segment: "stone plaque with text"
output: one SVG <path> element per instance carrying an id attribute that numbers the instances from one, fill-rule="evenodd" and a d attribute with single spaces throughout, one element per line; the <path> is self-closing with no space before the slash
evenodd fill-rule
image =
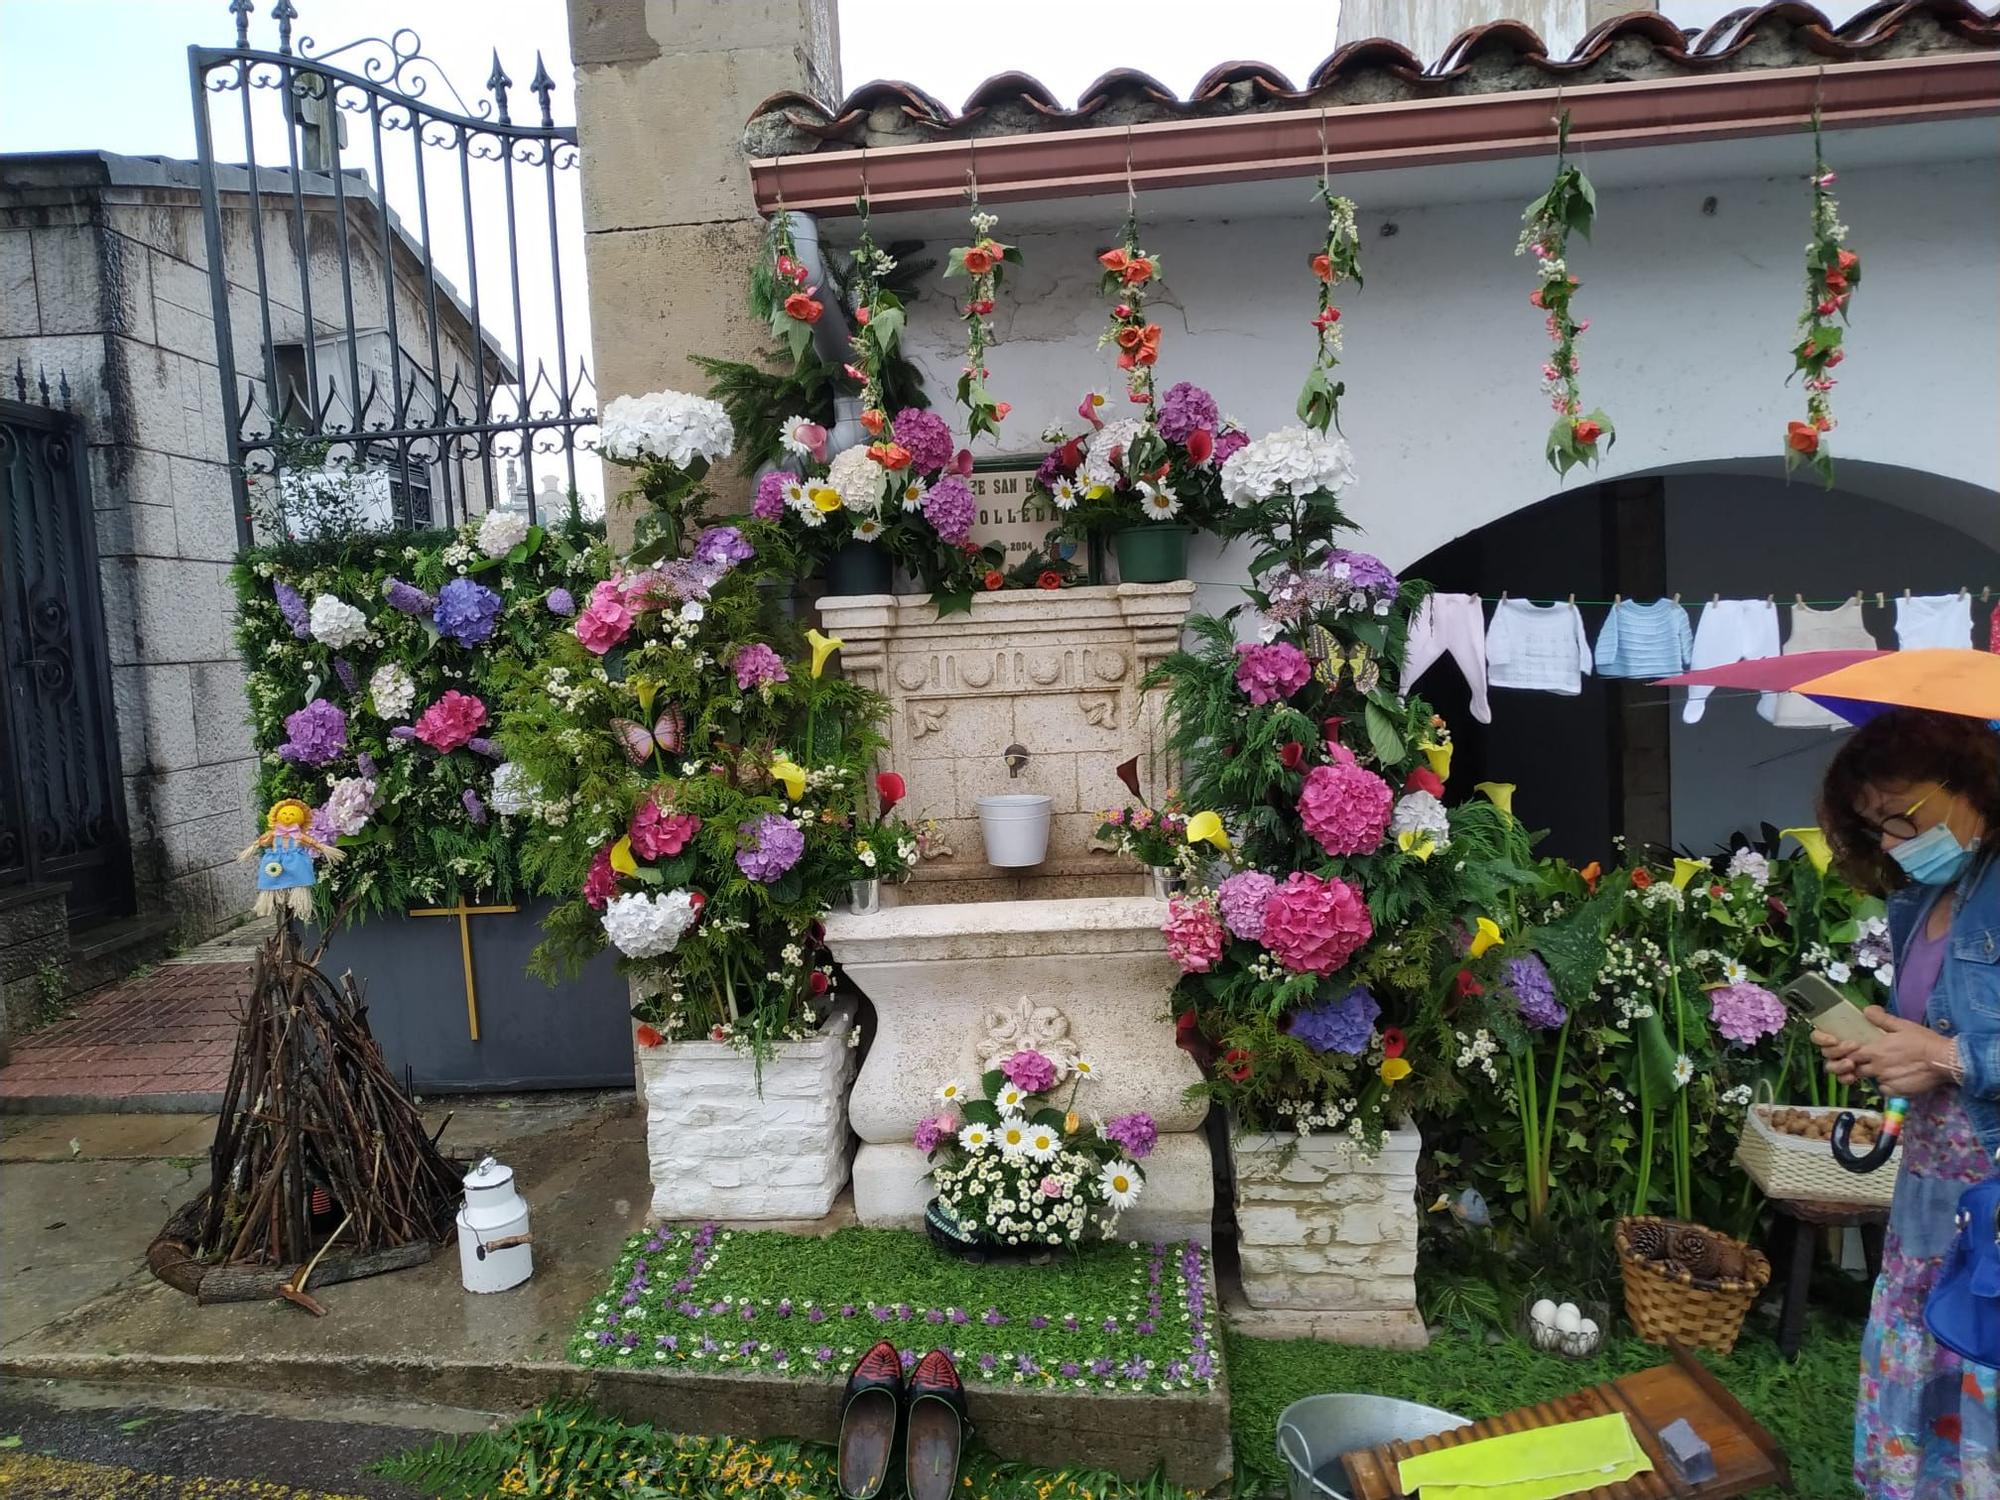
<path id="1" fill-rule="evenodd" d="M 1032 462 L 1012 462 L 976 470 L 968 479 L 977 508 L 971 539 L 979 544 L 1003 547 L 1009 566 L 1045 546 L 1047 534 L 1057 521 L 1058 513 L 1047 498 L 1034 490 L 1032 482 L 1039 464 Z"/>

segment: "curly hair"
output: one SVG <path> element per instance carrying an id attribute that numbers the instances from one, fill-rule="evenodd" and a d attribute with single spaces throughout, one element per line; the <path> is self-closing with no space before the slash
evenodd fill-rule
<path id="1" fill-rule="evenodd" d="M 2000 736 L 1983 720 L 1913 709 L 1896 709 L 1882 714 L 1857 729 L 1835 756 L 1822 781 L 1818 815 L 1840 873 L 1862 890 L 1884 895 L 1906 883 L 1905 874 L 1882 849 L 1878 834 L 1857 809 L 1865 790 L 1935 781 L 1964 799 L 1979 812 L 1989 829 L 2000 830 Z"/>

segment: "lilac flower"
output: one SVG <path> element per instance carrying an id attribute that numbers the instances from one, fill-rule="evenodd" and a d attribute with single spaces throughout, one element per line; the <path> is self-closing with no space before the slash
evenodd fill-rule
<path id="1" fill-rule="evenodd" d="M 906 1373 L 912 1369 L 918 1361 L 918 1357 L 914 1350 L 902 1350 L 899 1355 L 902 1367 Z"/>
<path id="2" fill-rule="evenodd" d="M 949 545 L 958 545 L 967 540 L 976 514 L 976 507 L 970 489 L 962 477 L 948 473 L 929 488 L 922 502 L 922 512 L 940 539 Z"/>
<path id="3" fill-rule="evenodd" d="M 790 1357 L 788 1351 L 781 1347 L 772 1350 L 772 1359 L 774 1363 L 781 1366 L 788 1364 Z"/>
<path id="4" fill-rule="evenodd" d="M 403 741 L 415 740 L 417 732 L 412 725 L 397 725 L 389 730 L 390 738 Z"/>
<path id="5" fill-rule="evenodd" d="M 1312 596 L 1336 607 L 1356 611 L 1379 611 L 1381 606 L 1395 599 L 1400 589 L 1399 579 L 1380 559 L 1371 554 L 1343 549 L 1333 549 L 1323 564 L 1307 581 Z"/>
<path id="6" fill-rule="evenodd" d="M 1153 1118 L 1144 1111 L 1106 1120 L 1101 1132 L 1105 1138 L 1120 1146 L 1132 1161 L 1142 1160 L 1151 1153 L 1157 1143 L 1158 1131 Z"/>
<path id="7" fill-rule="evenodd" d="M 655 1342 L 662 1348 L 670 1352 L 678 1350 L 678 1338 L 674 1334 L 659 1335 Z"/>
<path id="8" fill-rule="evenodd" d="M 726 1301 L 718 1300 L 710 1305 L 709 1312 L 714 1315 L 722 1315 L 727 1313 L 730 1304 Z"/>
<path id="9" fill-rule="evenodd" d="M 392 577 L 384 581 L 383 595 L 391 607 L 406 615 L 415 616 L 431 615 L 438 602 L 434 597 L 415 587 Z"/>
<path id="10" fill-rule="evenodd" d="M 687 1300 L 683 1300 L 678 1305 L 676 1310 L 684 1317 L 697 1318 L 702 1315 L 702 1310 L 699 1305 Z"/>
<path id="11" fill-rule="evenodd" d="M 1356 987 L 1338 1000 L 1318 1003 L 1297 1012 L 1286 1027 L 1289 1033 L 1317 1051 L 1359 1054 L 1367 1048 L 1375 1023 L 1381 1012 L 1380 1005 L 1365 987 Z"/>
<path id="12" fill-rule="evenodd" d="M 895 1310 L 895 1315 L 898 1321 L 909 1321 L 913 1314 L 913 1309 L 907 1304 L 899 1304 Z"/>
<path id="13" fill-rule="evenodd" d="M 612 1335 L 606 1331 L 599 1331 L 592 1335 L 593 1339 L 601 1346 L 609 1345 L 612 1341 Z"/>
<path id="14" fill-rule="evenodd" d="M 1041 1373 L 1040 1368 L 1035 1360 L 1029 1354 L 1020 1354 L 1016 1360 L 1016 1372 L 1024 1376 L 1031 1376 Z"/>
<path id="15" fill-rule="evenodd" d="M 907 408 L 894 415 L 893 427 L 895 441 L 911 454 L 910 469 L 918 474 L 929 474 L 943 468 L 952 459 L 954 446 L 950 429 L 944 420 L 932 412 L 919 408 Z"/>
<path id="16" fill-rule="evenodd" d="M 980 1367 L 982 1371 L 990 1374 L 994 1371 L 998 1364 L 997 1356 L 991 1353 L 985 1353 L 979 1356 Z"/>
<path id="17" fill-rule="evenodd" d="M 568 618 L 575 614 L 576 608 L 574 597 L 570 591 L 561 587 L 554 587 L 547 593 L 544 603 L 550 612 L 560 617 Z"/>
<path id="18" fill-rule="evenodd" d="M 1103 1332 L 1116 1334 L 1119 1328 L 1118 1319 L 1114 1316 L 1107 1316 L 1102 1324 Z"/>
<path id="19" fill-rule="evenodd" d="M 1542 960 L 1537 955 L 1530 955 L 1507 960 L 1503 966 L 1506 986 L 1514 994 L 1522 1021 L 1533 1028 L 1544 1030 L 1558 1028 L 1567 1020 L 1568 1013 L 1557 998 L 1553 982 Z"/>
<path id="20" fill-rule="evenodd" d="M 1212 461 L 1218 470 L 1228 458 L 1248 444 L 1250 440 L 1248 434 L 1240 428 L 1228 427 L 1217 435 Z"/>
<path id="21" fill-rule="evenodd" d="M 432 614 L 433 622 L 442 635 L 463 646 L 481 645 L 492 636 L 502 604 L 499 594 L 468 578 L 453 578 L 441 591 Z"/>
<path id="22" fill-rule="evenodd" d="M 941 1324 L 944 1320 L 944 1315 L 942 1311 L 937 1309 L 929 1309 L 926 1313 L 926 1322 L 933 1325 Z"/>
<path id="23" fill-rule="evenodd" d="M 884 1307 L 875 1307 L 870 1309 L 870 1314 L 877 1323 L 887 1323 L 893 1315 L 891 1309 Z"/>
<path id="24" fill-rule="evenodd" d="M 1142 1381 L 1147 1377 L 1148 1369 L 1146 1362 L 1137 1356 L 1133 1356 L 1123 1367 L 1122 1373 L 1126 1379 L 1134 1381 Z"/>
<path id="25" fill-rule="evenodd" d="M 746 1302 L 741 1308 L 739 1315 L 742 1321 L 747 1322 L 754 1321 L 756 1314 L 755 1308 Z"/>
<path id="26" fill-rule="evenodd" d="M 505 756 L 496 742 L 489 738 L 481 736 L 476 736 L 466 741 L 466 747 L 477 754 L 490 759 L 499 760 Z"/>
<path id="27" fill-rule="evenodd" d="M 704 528 L 697 537 L 693 553 L 695 563 L 709 571 L 722 572 L 750 559 L 754 554 L 754 549 L 743 537 L 739 529 L 733 526 L 721 525 Z"/>
<path id="28" fill-rule="evenodd" d="M 1201 388 L 1183 380 L 1168 389 L 1161 401 L 1156 425 L 1161 437 L 1174 444 L 1184 445 L 1196 430 L 1206 429 L 1213 435 L 1220 419 L 1219 408 L 1211 395 Z"/>
<path id="29" fill-rule="evenodd" d="M 755 1339 L 741 1341 L 737 1347 L 738 1357 L 748 1358 L 755 1352 L 757 1345 Z"/>
<path id="30" fill-rule="evenodd" d="M 1056 481 L 1074 473 L 1074 465 L 1064 463 L 1064 447 L 1058 447 L 1047 454 L 1038 467 L 1036 480 L 1044 490 L 1053 490 Z"/>
<path id="31" fill-rule="evenodd" d="M 622 1336 L 621 1343 L 622 1347 L 629 1350 L 636 1347 L 639 1341 L 638 1333 L 628 1331 Z"/>
<path id="32" fill-rule="evenodd" d="M 379 779 L 379 768 L 372 755 L 362 751 L 357 757 L 357 767 L 361 776 L 372 780 Z"/>
<path id="33" fill-rule="evenodd" d="M 812 1355 L 816 1362 L 824 1363 L 832 1359 L 834 1352 L 830 1346 L 822 1345 L 812 1351 Z"/>
<path id="34" fill-rule="evenodd" d="M 274 581 L 273 588 L 277 606 L 296 639 L 304 640 L 310 638 L 310 615 L 302 597 L 294 587 L 282 581 Z"/>
<path id="35" fill-rule="evenodd" d="M 1146 1336 L 1153 1334 L 1155 1330 L 1155 1324 L 1149 1320 L 1142 1320 L 1135 1327 L 1134 1331 L 1137 1335 Z"/>
<path id="36" fill-rule="evenodd" d="M 840 1310 L 840 1316 L 844 1319 L 851 1319 L 856 1316 L 857 1310 L 855 1306 L 851 1304 L 844 1304 Z"/>
<path id="37" fill-rule="evenodd" d="M 1065 1315 L 1062 1321 L 1063 1326 L 1066 1331 L 1074 1332 L 1079 1330 L 1079 1324 L 1074 1315 Z"/>
<path id="38" fill-rule="evenodd" d="M 1100 1378 L 1111 1374 L 1114 1368 L 1112 1361 L 1101 1358 L 1093 1361 L 1090 1366 L 1091 1374 Z"/>
<path id="39" fill-rule="evenodd" d="M 704 1336 L 701 1342 L 702 1353 L 714 1353 L 720 1347 L 712 1337 Z"/>
<path id="40" fill-rule="evenodd" d="M 1257 941 L 1261 936 L 1266 905 L 1278 885 L 1273 877 L 1261 871 L 1243 870 L 1229 876 L 1217 887 L 1218 905 L 1225 924 L 1235 937 L 1248 941 Z"/>
<path id="41" fill-rule="evenodd" d="M 768 813 L 739 825 L 739 832 L 748 842 L 736 851 L 735 861 L 746 877 L 767 884 L 777 881 L 796 865 L 804 852 L 803 832 L 791 821 L 775 813 Z"/>
<path id="42" fill-rule="evenodd" d="M 324 766 L 340 758 L 347 749 L 347 723 L 345 714 L 328 699 L 317 698 L 285 719 L 287 741 L 277 750 L 280 757 L 290 763 L 316 767 Z"/>
<path id="43" fill-rule="evenodd" d="M 1192 1373 L 1196 1378 L 1203 1379 L 1211 1378 L 1214 1373 L 1214 1363 L 1212 1357 L 1206 1353 L 1199 1353 L 1194 1356 L 1191 1365 Z"/>
<path id="44" fill-rule="evenodd" d="M 815 1325 L 822 1323 L 826 1320 L 827 1315 L 823 1308 L 815 1306 L 808 1311 L 808 1322 Z"/>
<path id="45" fill-rule="evenodd" d="M 360 689 L 354 667 L 344 657 L 335 657 L 332 662 L 334 673 L 345 691 L 351 696 L 356 695 Z"/>
<path id="46" fill-rule="evenodd" d="M 461 801 L 471 823 L 477 827 L 486 826 L 488 819 L 487 810 L 475 789 L 468 787 L 461 792 Z"/>
<path id="47" fill-rule="evenodd" d="M 788 1318 L 794 1310 L 793 1304 L 789 1298 L 779 1300 L 775 1310 L 778 1316 L 782 1318 Z"/>

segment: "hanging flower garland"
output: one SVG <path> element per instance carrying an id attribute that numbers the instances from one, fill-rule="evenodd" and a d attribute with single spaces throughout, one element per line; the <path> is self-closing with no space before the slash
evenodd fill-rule
<path id="1" fill-rule="evenodd" d="M 966 410 L 968 442 L 982 434 L 998 435 L 999 424 L 1010 411 L 1010 403 L 994 401 L 984 384 L 989 374 L 984 358 L 995 334 L 991 321 L 1004 265 L 1022 263 L 1020 248 L 995 241 L 990 234 L 998 218 L 980 207 L 975 190 L 972 196 L 970 220 L 974 234 L 973 244 L 951 250 L 945 277 L 964 276 L 971 282 L 962 316 L 967 328 L 966 358 L 957 387 L 957 399 Z"/>
<path id="2" fill-rule="evenodd" d="M 1804 308 L 1798 321 L 1805 334 L 1792 351 L 1795 362 L 1793 376 L 1803 375 L 1807 398 L 1807 420 L 1788 422 L 1785 443 L 1787 471 L 1802 463 L 1810 465 L 1830 488 L 1834 478 L 1833 460 L 1824 448 L 1823 435 L 1835 426 L 1828 394 L 1836 383 L 1829 372 L 1845 358 L 1843 344 L 1850 300 L 1861 278 L 1859 256 L 1841 246 L 1848 228 L 1839 221 L 1838 203 L 1830 190 L 1837 177 L 1824 163 L 1818 110 L 1813 116 L 1814 164 L 1812 175 L 1812 238 L 1806 248 L 1806 285 Z"/>
<path id="3" fill-rule="evenodd" d="M 853 253 L 853 295 L 855 328 L 849 339 L 852 359 L 843 372 L 859 384 L 864 423 L 873 432 L 879 432 L 878 424 L 886 421 L 882 377 L 883 367 L 897 350 L 907 317 L 900 299 L 881 285 L 882 279 L 896 269 L 897 261 L 873 243 L 865 198 L 859 202 L 861 225 Z"/>
<path id="4" fill-rule="evenodd" d="M 1341 312 L 1334 302 L 1335 288 L 1349 279 L 1358 287 L 1363 284 L 1359 266 L 1359 247 L 1354 204 L 1347 198 L 1334 195 L 1329 181 L 1323 177 L 1316 196 L 1329 209 L 1325 246 L 1311 257 L 1310 266 L 1318 282 L 1318 311 L 1312 322 L 1318 338 L 1314 364 L 1297 401 L 1296 414 L 1305 425 L 1324 433 L 1330 425 L 1338 426 L 1338 403 L 1345 385 L 1331 378 L 1342 348 Z"/>
<path id="5" fill-rule="evenodd" d="M 1136 215 L 1128 212 L 1118 246 L 1098 256 L 1102 268 L 1101 291 L 1116 298 L 1108 327 L 1099 339 L 1099 348 L 1114 344 L 1118 350 L 1117 363 L 1126 374 L 1129 401 L 1145 408 L 1149 421 L 1155 404 L 1154 366 L 1157 361 L 1161 336 L 1161 326 L 1147 320 L 1145 307 L 1146 287 L 1162 275 L 1159 261 L 1138 245 Z"/>
<path id="6" fill-rule="evenodd" d="M 767 264 L 762 268 L 752 288 L 760 302 L 768 301 L 772 335 L 788 345 L 795 361 L 802 359 L 811 340 L 812 329 L 824 312 L 824 304 L 817 296 L 819 288 L 809 282 L 810 270 L 799 260 L 787 213 L 780 211 L 772 215 L 767 236 Z"/>
<path id="7" fill-rule="evenodd" d="M 1558 119 L 1558 159 L 1555 178 L 1548 192 L 1528 205 L 1523 214 L 1525 225 L 1515 254 L 1532 253 L 1536 258 L 1540 284 L 1530 297 L 1531 304 L 1543 310 L 1554 349 L 1542 368 L 1543 390 L 1558 415 L 1548 435 L 1547 460 L 1561 475 L 1580 464 L 1595 464 L 1600 452 L 1616 440 L 1611 421 L 1601 409 L 1584 414 L 1580 394 L 1577 338 L 1590 324 L 1573 315 L 1572 300 L 1580 282 L 1569 271 L 1565 254 L 1571 232 L 1590 237 L 1595 211 L 1595 192 L 1586 176 L 1565 155 L 1570 120 L 1566 110 Z"/>

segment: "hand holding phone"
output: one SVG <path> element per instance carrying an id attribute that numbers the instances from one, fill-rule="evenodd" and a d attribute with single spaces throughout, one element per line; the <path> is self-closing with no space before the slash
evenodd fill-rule
<path id="1" fill-rule="evenodd" d="M 1791 1013 L 1815 1030 L 1831 1035 L 1842 1041 L 1865 1045 L 1879 1039 L 1884 1033 L 1869 1020 L 1858 1006 L 1821 974 L 1805 974 L 1782 991 L 1782 997 Z"/>

